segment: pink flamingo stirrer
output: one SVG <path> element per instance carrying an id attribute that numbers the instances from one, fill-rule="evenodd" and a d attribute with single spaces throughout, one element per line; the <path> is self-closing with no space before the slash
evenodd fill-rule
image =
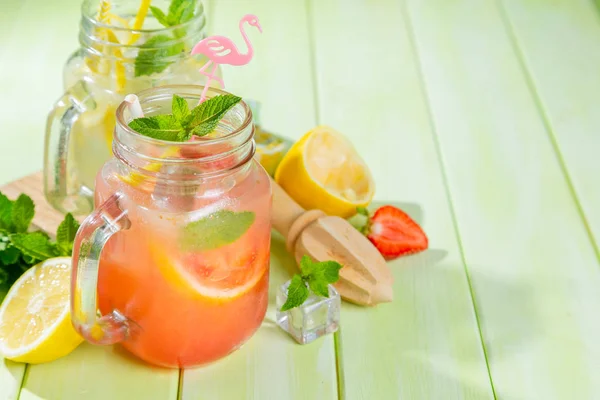
<path id="1" fill-rule="evenodd" d="M 218 65 L 223 64 L 238 66 L 248 64 L 252 58 L 254 53 L 252 45 L 244 29 L 244 22 L 255 27 L 262 33 L 262 28 L 256 15 L 248 14 L 243 17 L 239 23 L 239 28 L 242 36 L 247 46 L 247 53 L 241 54 L 231 39 L 223 36 L 210 36 L 197 43 L 192 50 L 191 54 L 205 54 L 210 60 L 198 71 L 207 77 L 204 89 L 201 96 L 200 103 L 205 101 L 208 88 L 211 80 L 215 80 L 221 84 L 223 89 L 225 86 L 223 80 L 214 74 Z M 212 63 L 212 68 L 209 73 L 206 71 Z"/>

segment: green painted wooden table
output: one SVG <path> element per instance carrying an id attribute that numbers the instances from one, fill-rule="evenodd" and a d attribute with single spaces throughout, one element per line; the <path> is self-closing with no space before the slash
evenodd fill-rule
<path id="1" fill-rule="evenodd" d="M 377 179 L 376 201 L 400 203 L 422 223 L 430 239 L 430 251 L 389 263 L 395 277 L 395 301 L 370 309 L 343 304 L 341 332 L 305 346 L 297 345 L 274 325 L 273 288 L 288 278 L 293 261 L 279 236 L 273 237 L 271 305 L 262 328 L 241 350 L 210 366 L 183 371 L 153 369 L 134 360 L 117 348 L 82 345 L 69 356 L 49 364 L 28 366 L 0 360 L 0 399 L 377 399 L 600 399 L 600 276 L 598 243 L 600 232 L 600 16 L 593 0 L 208 0 L 210 31 L 237 37 L 237 20 L 247 11 L 259 15 L 265 34 L 253 36 L 257 56 L 249 66 L 234 71 L 225 68 L 228 90 L 263 102 L 262 120 L 268 129 L 296 138 L 318 123 L 330 124 L 346 134 L 359 149 Z M 0 18 L 0 184 L 41 169 L 45 115 L 61 91 L 61 66 L 77 44 L 79 1 L 3 0 Z"/>

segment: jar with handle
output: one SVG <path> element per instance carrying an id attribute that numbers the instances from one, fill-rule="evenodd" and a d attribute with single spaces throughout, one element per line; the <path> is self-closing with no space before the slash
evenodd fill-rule
<path id="1" fill-rule="evenodd" d="M 104 164 L 96 179 L 95 192 L 96 209 L 82 224 L 74 243 L 71 308 L 74 327 L 90 342 L 100 344 L 120 343 L 133 354 L 152 364 L 170 367 L 184 367 L 201 364 L 218 359 L 235 350 L 257 330 L 264 317 L 268 301 L 269 259 L 271 224 L 270 220 L 272 196 L 269 176 L 253 158 L 255 150 L 251 110 L 241 101 L 225 115 L 213 133 L 191 142 L 165 142 L 140 135 L 127 127 L 132 118 L 124 102 L 117 108 L 113 158 Z M 145 116 L 170 113 L 173 93 L 183 97 L 192 109 L 198 103 L 203 86 L 165 86 L 144 91 L 138 94 Z M 209 97 L 225 93 L 210 88 Z"/>
<path id="2" fill-rule="evenodd" d="M 198 83 L 203 77 L 199 71 L 208 60 L 204 55 L 190 55 L 194 44 L 205 37 L 206 20 L 202 0 L 185 0 L 181 3 L 168 0 L 151 0 L 154 12 L 150 11 L 150 0 L 85 0 L 82 6 L 79 38 L 80 48 L 71 55 L 65 65 L 63 79 L 65 92 L 56 103 L 48 116 L 46 128 L 44 171 L 44 192 L 49 203 L 59 211 L 82 215 L 89 213 L 92 209 L 95 176 L 99 169 L 112 155 L 113 130 L 115 125 L 115 110 L 125 95 L 161 85 Z M 171 4 L 183 4 L 179 11 L 170 9 Z M 157 19 L 156 15 L 162 15 L 155 10 L 162 10 L 165 17 Z M 215 74 L 221 76 L 220 67 Z"/>

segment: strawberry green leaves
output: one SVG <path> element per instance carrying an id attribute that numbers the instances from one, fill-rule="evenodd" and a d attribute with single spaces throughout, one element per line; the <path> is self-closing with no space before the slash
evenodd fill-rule
<path id="1" fill-rule="evenodd" d="M 60 225 L 56 233 L 56 241 L 51 241 L 49 236 L 42 231 L 28 232 L 30 225 L 35 213 L 35 205 L 29 196 L 22 194 L 13 202 L 0 192 L 0 285 L 10 285 L 26 270 L 37 263 L 56 256 L 71 256 L 73 243 L 79 225 L 71 214 L 67 214 L 64 221 Z"/>
<path id="2" fill-rule="evenodd" d="M 342 267 L 342 265 L 334 261 L 314 262 L 309 256 L 304 255 L 300 263 L 301 274 L 295 274 L 292 279 L 288 288 L 287 297 L 286 301 L 281 308 L 282 312 L 299 306 L 303 304 L 309 296 L 310 291 L 319 296 L 325 297 L 329 297 L 329 292 L 328 285 L 339 281 L 339 271 Z"/>
<path id="3" fill-rule="evenodd" d="M 219 122 L 231 108 L 235 106 L 242 99 L 237 96 L 227 94 L 216 96 L 202 103 L 191 110 L 186 100 L 178 95 L 174 95 L 172 101 L 172 114 L 165 114 L 134 119 L 129 123 L 129 127 L 141 134 L 156 139 L 175 142 L 181 142 L 188 141 L 192 135 L 200 136 L 204 136 L 212 132 L 217 126 Z"/>

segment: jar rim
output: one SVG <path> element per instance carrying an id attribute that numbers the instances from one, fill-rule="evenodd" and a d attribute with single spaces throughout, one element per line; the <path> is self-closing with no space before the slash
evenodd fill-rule
<path id="1" fill-rule="evenodd" d="M 137 29 L 137 30 L 104 23 L 92 17 L 91 13 L 93 0 L 84 0 L 81 6 L 81 14 L 84 24 L 88 23 L 96 29 L 109 29 L 116 32 L 126 32 L 135 35 L 163 33 L 171 32 L 191 26 L 205 15 L 204 8 L 202 1 L 197 2 L 194 16 L 184 23 L 167 27 L 148 29 Z"/>
<path id="2" fill-rule="evenodd" d="M 242 100 L 226 114 L 228 123 L 227 133 L 219 137 L 201 137 L 194 141 L 180 142 L 167 141 L 153 138 L 140 134 L 128 126 L 127 121 L 132 119 L 127 102 L 123 101 L 116 109 L 116 126 L 113 143 L 113 153 L 116 158 L 131 168 L 149 177 L 192 183 L 202 179 L 233 173 L 246 167 L 255 154 L 254 129 L 252 122 L 252 109 Z M 176 94 L 187 99 L 200 99 L 205 86 L 197 85 L 163 85 L 137 92 L 144 114 L 165 108 L 165 101 L 169 101 L 169 108 L 172 101 L 172 95 Z M 160 172 L 147 167 L 153 164 L 172 168 L 181 171 L 180 167 L 195 165 L 199 168 L 188 167 L 188 172 Z M 223 90 L 209 87 L 207 91 L 207 98 L 229 93 Z"/>
<path id="3" fill-rule="evenodd" d="M 116 110 L 116 120 L 122 131 L 135 138 L 152 145 L 161 145 L 189 147 L 198 146 L 202 144 L 219 144 L 227 142 L 244 132 L 252 122 L 252 110 L 242 99 L 239 103 L 242 107 L 244 111 L 245 117 L 241 124 L 232 131 L 227 134 L 217 138 L 201 137 L 194 141 L 180 142 L 169 141 L 152 138 L 141 134 L 130 128 L 124 117 L 124 113 L 128 105 L 126 101 L 122 101 Z M 150 100 L 158 96 L 166 94 L 177 94 L 181 96 L 183 94 L 196 95 L 185 91 L 185 89 L 204 90 L 204 85 L 174 85 L 165 85 L 149 88 L 136 93 L 143 108 L 144 100 Z M 226 95 L 230 93 L 220 89 L 209 87 L 207 93 L 207 99 L 217 95 Z M 155 94 L 155 96 L 150 95 Z"/>

